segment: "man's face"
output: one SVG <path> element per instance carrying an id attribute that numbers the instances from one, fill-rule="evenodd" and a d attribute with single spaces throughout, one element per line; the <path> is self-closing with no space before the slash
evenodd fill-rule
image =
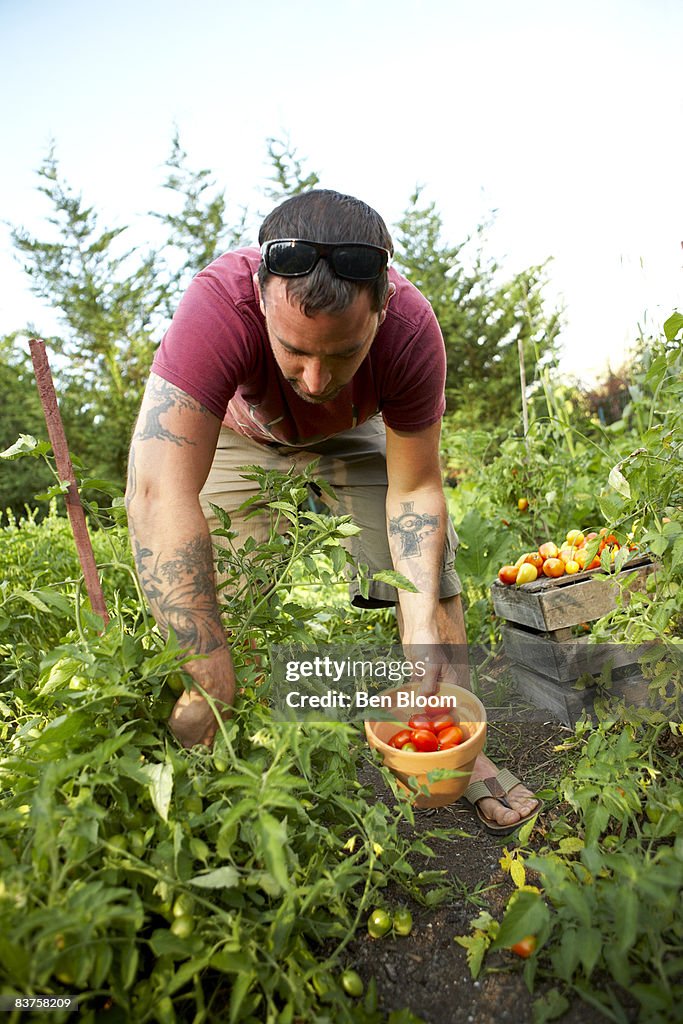
<path id="1" fill-rule="evenodd" d="M 259 288 L 261 310 L 265 317 L 270 344 L 276 361 L 283 375 L 298 396 L 307 402 L 321 404 L 333 400 L 351 380 L 368 352 L 386 312 L 377 313 L 371 310 L 369 293 L 362 290 L 351 306 L 342 313 L 332 315 L 321 312 L 312 317 L 305 316 L 297 305 L 288 302 L 285 278 L 273 277 L 268 280 L 265 304 Z"/>

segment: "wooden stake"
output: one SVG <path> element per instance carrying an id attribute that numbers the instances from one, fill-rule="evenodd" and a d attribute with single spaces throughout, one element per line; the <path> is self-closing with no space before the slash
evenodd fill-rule
<path id="1" fill-rule="evenodd" d="M 104 627 L 108 625 L 109 619 L 98 574 L 91 542 L 69 452 L 45 345 L 42 340 L 30 339 L 29 344 L 37 386 L 46 422 L 48 434 L 53 450 L 60 480 L 67 481 L 69 485 L 65 497 L 68 514 L 87 591 L 93 611 L 102 618 Z"/>

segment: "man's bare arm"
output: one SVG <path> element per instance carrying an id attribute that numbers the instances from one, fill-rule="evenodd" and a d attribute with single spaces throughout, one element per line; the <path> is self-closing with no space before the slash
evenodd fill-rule
<path id="1" fill-rule="evenodd" d="M 438 455 L 440 428 L 439 423 L 415 434 L 399 433 L 387 427 L 387 458 L 388 486 L 386 506 L 388 538 L 395 568 L 415 584 L 420 593 L 399 592 L 399 601 L 407 636 L 432 631 L 437 620 L 441 572 L 447 517 Z"/>
<path id="2" fill-rule="evenodd" d="M 218 702 L 231 703 L 234 696 L 234 672 L 217 604 L 211 540 L 198 497 L 210 469 L 221 422 L 191 396 L 152 373 L 146 389 L 131 446 L 126 497 L 133 554 L 140 581 L 160 630 L 174 629 L 180 645 L 203 657 L 187 664 L 187 670 Z M 181 696 L 171 718 L 171 726 L 185 746 L 212 740 L 217 724 L 206 701 L 195 692 Z"/>

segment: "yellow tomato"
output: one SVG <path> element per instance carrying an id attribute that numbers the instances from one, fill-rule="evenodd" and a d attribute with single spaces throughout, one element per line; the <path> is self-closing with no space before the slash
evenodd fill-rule
<path id="1" fill-rule="evenodd" d="M 558 557 L 565 563 L 575 560 L 576 548 L 572 546 L 565 546 L 560 549 Z"/>
<path id="2" fill-rule="evenodd" d="M 535 566 L 525 561 L 519 568 L 517 575 L 516 582 L 517 586 L 535 581 L 538 576 L 538 572 Z"/>
<path id="3" fill-rule="evenodd" d="M 577 529 L 573 529 L 568 532 L 566 536 L 566 540 L 568 544 L 578 547 L 583 542 L 585 538 L 583 532 Z"/>
<path id="4" fill-rule="evenodd" d="M 569 560 L 565 562 L 565 573 L 571 575 L 576 574 L 581 568 L 578 562 L 574 560 Z"/>

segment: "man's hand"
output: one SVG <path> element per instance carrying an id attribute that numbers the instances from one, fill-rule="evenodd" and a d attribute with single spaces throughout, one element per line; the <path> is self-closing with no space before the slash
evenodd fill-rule
<path id="1" fill-rule="evenodd" d="M 206 699 L 196 689 L 182 694 L 176 703 L 169 721 L 169 726 L 182 745 L 188 748 L 199 743 L 211 746 L 218 729 L 218 722 L 214 710 Z M 216 705 L 216 710 L 224 720 L 230 717 L 235 693 L 235 676 L 231 658 L 227 647 L 214 652 L 208 657 L 185 664 L 183 668 L 212 699 Z"/>
<path id="2" fill-rule="evenodd" d="M 457 657 L 460 652 L 458 648 L 441 640 L 439 633 L 425 630 L 421 633 L 412 635 L 403 641 L 404 656 L 413 664 L 412 682 L 419 685 L 419 695 L 430 696 L 438 693 L 442 682 L 462 686 L 462 681 L 458 670 L 459 666 L 452 663 L 453 656 Z"/>

